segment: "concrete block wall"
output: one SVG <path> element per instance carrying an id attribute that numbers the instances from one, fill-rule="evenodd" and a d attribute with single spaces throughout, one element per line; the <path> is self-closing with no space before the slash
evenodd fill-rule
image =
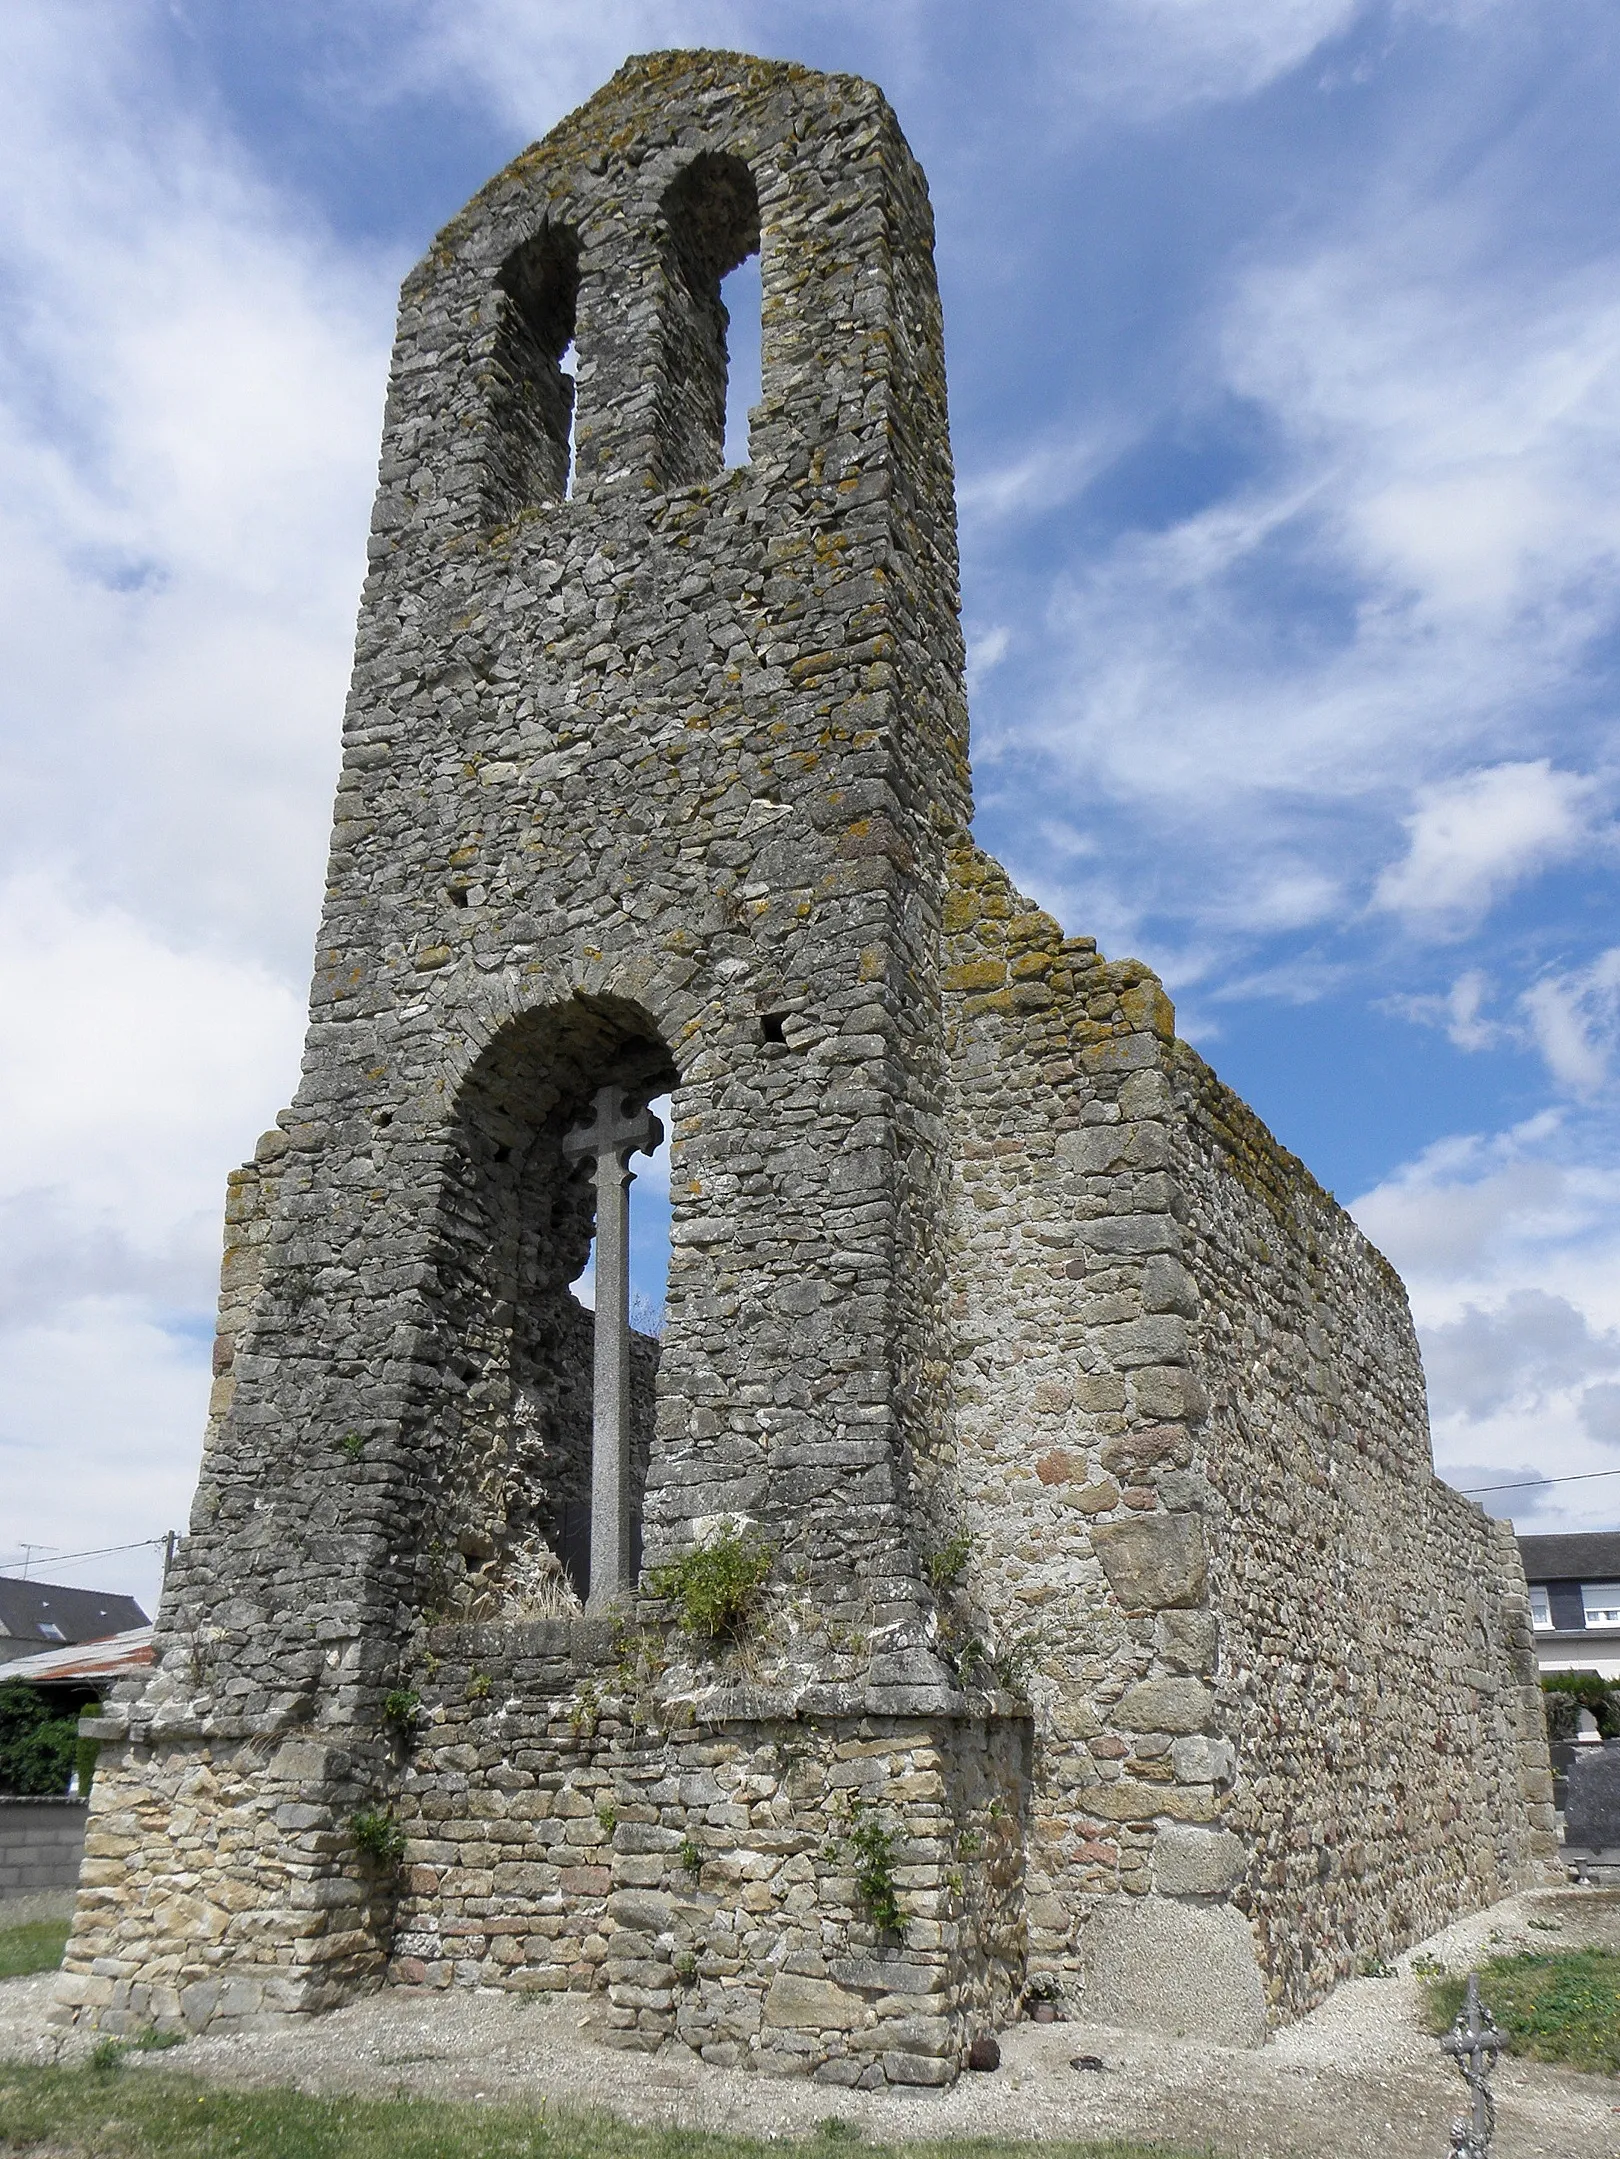
<path id="1" fill-rule="evenodd" d="M 0 1797 L 0 1902 L 48 1891 L 71 1890 L 78 1882 L 85 1840 L 88 1805 L 84 1799 L 60 1797 Z"/>

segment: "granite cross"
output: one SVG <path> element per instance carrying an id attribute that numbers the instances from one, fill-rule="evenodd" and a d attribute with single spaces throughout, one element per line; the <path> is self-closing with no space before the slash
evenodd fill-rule
<path id="1" fill-rule="evenodd" d="M 1441 2039 L 1442 2050 L 1452 2057 L 1468 2085 L 1472 2099 L 1471 2115 L 1455 2118 L 1451 2130 L 1450 2159 L 1488 2159 L 1495 2123 L 1495 2107 L 1487 2080 L 1505 2042 L 1489 2010 L 1480 2003 L 1477 1973 L 1468 1976 L 1465 2005 L 1456 2018 L 1452 2031 Z"/>
<path id="2" fill-rule="evenodd" d="M 634 1152 L 650 1152 L 663 1141 L 662 1123 L 621 1086 L 606 1086 L 595 1095 L 590 1119 L 568 1132 L 561 1143 L 567 1159 L 595 1161 L 596 1213 L 593 1417 L 588 1610 L 599 1611 L 630 1583 L 630 1374 L 628 1188 L 633 1179 L 627 1157 Z"/>

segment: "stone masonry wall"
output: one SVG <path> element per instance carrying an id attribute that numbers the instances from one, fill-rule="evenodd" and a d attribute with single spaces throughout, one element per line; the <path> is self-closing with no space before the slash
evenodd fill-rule
<path id="1" fill-rule="evenodd" d="M 1024 1673 L 1038 1716 L 1027 1909 L 1032 1960 L 1072 1973 L 1098 2013 L 1255 2035 L 1262 2012 L 1296 2014 L 1367 1956 L 1386 1956 L 1454 1915 L 1532 1879 L 1551 1827 L 1524 1592 L 1511 1535 L 1433 1479 L 1418 1351 L 1398 1278 L 1354 1226 L 1175 1035 L 1169 1001 L 1138 962 L 1110 966 L 1016 893 L 996 864 L 966 848 L 954 860 L 946 980 L 957 1190 L 952 1239 L 958 1433 L 957 1504 L 968 1553 L 941 1617 L 955 1658 L 978 1647 Z M 1189 2004 L 1195 1970 L 1224 2011 Z"/>
<path id="2" fill-rule="evenodd" d="M 671 2037 L 716 2064 L 810 2073 L 831 2084 L 948 2083 L 971 2032 L 1007 2021 L 1022 1983 L 1023 1720 L 781 1719 L 711 1701 L 696 1708 L 660 1700 L 651 1635 L 588 1621 L 435 1631 L 424 1662 L 423 1706 L 402 1788 L 401 1820 L 410 1838 L 390 1976 L 413 1985 L 475 1984 L 592 1995 L 607 2043 L 653 2051 Z M 893 1880 L 905 1917 L 894 1935 L 877 1928 L 856 1887 L 850 1834 L 864 1811 L 893 1841 Z"/>
<path id="3" fill-rule="evenodd" d="M 1182 1253 L 1199 1290 L 1194 1353 L 1210 1404 L 1199 1447 L 1212 1495 L 1207 1518 L 1212 1604 L 1220 1619 L 1220 1711 L 1241 1768 L 1227 1822 L 1246 1847 L 1233 1903 L 1252 1918 L 1275 2005 L 1297 2012 L 1371 1959 L 1385 1960 L 1463 1912 L 1526 1885 L 1555 1853 L 1550 1785 L 1526 1593 L 1512 1532 L 1432 1476 L 1422 1369 L 1402 1283 L 1347 1216 L 1184 1043 L 1175 1045 L 1176 1174 L 1188 1201 Z"/>

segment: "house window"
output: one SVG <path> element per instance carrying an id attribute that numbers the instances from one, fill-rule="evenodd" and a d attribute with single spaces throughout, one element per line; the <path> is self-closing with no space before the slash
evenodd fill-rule
<path id="1" fill-rule="evenodd" d="M 1590 1627 L 1620 1627 L 1620 1582 L 1583 1584 L 1583 1595 L 1585 1626 Z"/>
<path id="2" fill-rule="evenodd" d="M 1551 1630 L 1554 1625 L 1550 1605 L 1549 1593 L 1546 1587 L 1531 1585 L 1529 1591 L 1532 1625 L 1535 1630 Z"/>
<path id="3" fill-rule="evenodd" d="M 52 1621 L 41 1621 L 39 1625 L 39 1632 L 42 1637 L 57 1643 L 65 1643 L 66 1637 L 61 1627 Z"/>

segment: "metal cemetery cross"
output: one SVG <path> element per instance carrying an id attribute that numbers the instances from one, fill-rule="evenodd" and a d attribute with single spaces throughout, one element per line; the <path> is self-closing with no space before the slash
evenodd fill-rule
<path id="1" fill-rule="evenodd" d="M 1454 2059 L 1472 2094 L 1472 2115 L 1455 2118 L 1451 2128 L 1450 2159 L 1488 2159 L 1495 2123 L 1495 2106 L 1487 2081 L 1505 2042 L 1488 2009 L 1479 2001 L 1478 1976 L 1471 1973 L 1468 1978 L 1466 1999 L 1450 2033 L 1441 2038 L 1441 2049 Z"/>
<path id="2" fill-rule="evenodd" d="M 630 1583 L 630 1372 L 628 1190 L 633 1178 L 627 1159 L 632 1152 L 650 1152 L 662 1142 L 664 1128 L 645 1106 L 637 1106 L 622 1086 L 607 1086 L 596 1092 L 591 1119 L 568 1132 L 561 1145 L 568 1160 L 595 1159 L 596 1216 L 593 1419 L 588 1610 L 600 1610 Z"/>

